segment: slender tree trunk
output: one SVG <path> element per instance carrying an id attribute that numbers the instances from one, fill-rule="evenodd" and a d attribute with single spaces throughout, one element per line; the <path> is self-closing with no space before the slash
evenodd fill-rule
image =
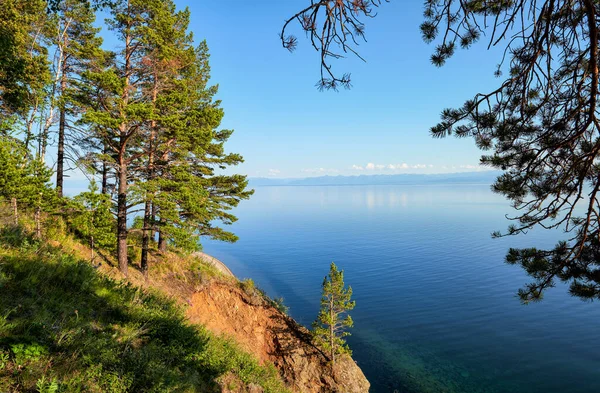
<path id="1" fill-rule="evenodd" d="M 124 155 L 124 151 L 123 147 L 119 153 L 118 176 L 118 189 L 117 212 L 117 257 L 120 270 L 127 277 L 128 275 L 128 266 L 127 243 L 128 234 L 127 229 L 127 169 Z M 123 136 L 121 146 L 124 146 Z"/>
<path id="2" fill-rule="evenodd" d="M 140 265 L 145 279 L 148 280 L 148 264 L 149 244 L 151 233 L 151 227 L 153 226 L 151 201 L 147 191 L 145 204 L 142 234 L 142 249 Z M 148 143 L 148 169 L 147 181 L 149 182 L 153 180 L 154 174 L 154 140 L 156 136 L 156 121 L 152 119 L 150 126 L 150 137 Z M 157 77 L 156 73 L 154 73 L 154 77 L 152 95 L 152 103 L 156 102 L 158 90 Z"/>
<path id="3" fill-rule="evenodd" d="M 13 197 L 12 199 L 11 197 L 11 204 L 13 209 L 14 223 L 16 225 L 20 224 L 19 223 L 18 206 L 17 199 Z"/>
<path id="4" fill-rule="evenodd" d="M 141 261 L 140 266 L 145 279 L 148 280 L 148 264 L 149 244 L 150 236 L 151 214 L 151 202 L 147 199 L 145 203 L 144 216 L 143 228 L 142 241 L 142 246 Z"/>
<path id="5" fill-rule="evenodd" d="M 128 278 L 128 264 L 127 241 L 128 237 L 127 226 L 127 193 L 128 189 L 127 180 L 127 173 L 128 171 L 126 159 L 126 154 L 128 135 L 127 123 L 123 122 L 119 128 L 120 138 L 118 156 L 118 167 L 117 171 L 118 177 L 117 221 L 117 257 L 120 269 L 124 276 Z M 126 107 L 129 101 L 130 78 L 131 64 L 131 38 L 128 32 L 125 37 L 125 61 L 124 72 L 125 78 L 122 98 L 124 107 Z M 130 6 L 129 1 L 127 2 L 128 12 Z M 123 112 L 121 116 L 126 116 Z"/>
<path id="6" fill-rule="evenodd" d="M 159 233 L 158 250 L 162 253 L 166 252 L 167 247 L 167 243 L 166 238 L 164 235 L 163 231 L 159 229 Z"/>
<path id="7" fill-rule="evenodd" d="M 105 195 L 108 194 L 108 166 L 106 162 L 106 159 L 103 159 L 102 166 L 102 178 L 101 189 L 101 193 Z M 108 143 L 104 143 L 103 154 L 106 156 L 109 152 L 109 148 L 107 144 Z"/>
<path id="8" fill-rule="evenodd" d="M 152 204 L 151 220 L 152 222 L 151 233 L 151 237 L 150 235 L 152 241 L 156 241 L 156 231 L 157 233 L 156 219 L 158 211 L 158 208 L 154 202 Z"/>
<path id="9" fill-rule="evenodd" d="M 330 327 L 330 344 L 332 361 L 332 365 L 336 364 L 335 363 L 335 358 L 334 337 L 334 333 L 333 312 L 333 297 L 331 297 L 330 302 L 330 319 L 331 323 L 329 327 Z"/>
<path id="10" fill-rule="evenodd" d="M 26 124 L 26 134 L 24 143 L 25 145 L 25 150 L 29 152 L 29 146 L 33 137 L 33 125 L 35 120 L 35 116 L 38 110 L 38 104 L 37 99 L 27 121 Z"/>
<path id="11" fill-rule="evenodd" d="M 56 185 L 57 192 L 59 197 L 63 197 L 64 167 L 65 127 L 66 125 L 66 111 L 63 104 L 60 109 L 59 120 L 59 124 L 57 156 L 57 162 Z M 61 82 L 61 90 L 64 94 L 66 87 L 66 78 L 64 74 L 63 74 Z"/>

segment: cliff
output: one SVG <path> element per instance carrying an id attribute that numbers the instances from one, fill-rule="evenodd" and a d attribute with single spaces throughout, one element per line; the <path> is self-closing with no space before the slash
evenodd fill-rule
<path id="1" fill-rule="evenodd" d="M 225 334 L 233 338 L 246 350 L 256 355 L 262 363 L 271 362 L 279 371 L 286 384 L 295 392 L 311 393 L 326 392 L 355 393 L 368 392 L 370 386 L 361 370 L 349 356 L 342 356 L 337 362 L 333 370 L 322 352 L 312 344 L 308 331 L 268 302 L 255 290 L 244 290 L 238 286 L 225 283 L 213 282 L 194 293 L 191 297 L 189 306 L 186 313 L 190 321 L 202 324 L 214 333 Z"/>

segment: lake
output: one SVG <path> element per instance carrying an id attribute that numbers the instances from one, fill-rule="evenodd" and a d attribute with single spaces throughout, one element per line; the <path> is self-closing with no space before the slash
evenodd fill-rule
<path id="1" fill-rule="evenodd" d="M 234 211 L 240 220 L 231 229 L 241 238 L 235 245 L 204 240 L 204 250 L 227 264 L 239 278 L 250 277 L 272 297 L 283 297 L 291 316 L 307 326 L 315 319 L 319 308 L 320 286 L 332 260 L 345 272 L 345 282 L 353 288 L 356 307 L 351 314 L 355 322 L 349 342 L 353 355 L 372 385 L 371 392 L 456 392 L 575 393 L 600 392 L 600 342 L 599 337 L 600 305 L 581 301 L 568 295 L 564 286 L 559 285 L 548 292 L 542 302 L 522 306 L 515 293 L 529 279 L 521 268 L 503 263 L 508 247 L 536 246 L 549 247 L 562 237 L 560 233 L 537 230 L 524 235 L 491 240 L 490 232 L 506 229 L 508 222 L 504 215 L 512 212 L 507 201 L 484 185 L 439 185 L 434 186 L 380 186 L 258 187 L 254 196 Z"/>

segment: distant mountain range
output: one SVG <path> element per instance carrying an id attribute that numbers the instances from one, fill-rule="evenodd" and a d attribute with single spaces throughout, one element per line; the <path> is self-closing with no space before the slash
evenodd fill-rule
<path id="1" fill-rule="evenodd" d="M 330 176 L 300 178 L 250 178 L 249 183 L 251 187 L 264 186 L 334 186 L 357 185 L 419 185 L 442 184 L 492 184 L 501 172 L 497 171 L 486 171 L 482 172 L 472 172 L 437 174 L 406 174 L 384 175 Z"/>

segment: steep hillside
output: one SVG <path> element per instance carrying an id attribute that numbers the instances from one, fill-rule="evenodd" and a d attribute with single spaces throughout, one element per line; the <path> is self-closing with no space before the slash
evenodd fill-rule
<path id="1" fill-rule="evenodd" d="M 231 340 L 214 335 L 201 326 L 188 323 L 180 306 L 157 291 L 114 280 L 101 273 L 91 265 L 75 256 L 73 250 L 36 242 L 18 229 L 3 228 L 0 234 L 0 392 L 212 392 L 253 390 L 263 392 L 287 392 L 273 366 L 260 366 L 253 356 L 242 350 Z"/>
<path id="2" fill-rule="evenodd" d="M 0 229 L 0 392 L 52 391 L 127 392 L 173 391 L 188 392 L 326 392 L 357 393 L 368 392 L 369 384 L 355 362 L 348 356 L 342 357 L 333 370 L 324 354 L 312 344 L 309 332 L 284 313 L 281 307 L 248 282 L 239 282 L 225 266 L 203 254 L 187 256 L 173 252 L 153 254 L 148 281 L 133 264 L 127 281 L 123 281 L 115 262 L 103 252 L 93 252 L 55 224 L 45 231 L 46 241 L 37 241 L 22 227 L 16 228 L 5 223 Z"/>

